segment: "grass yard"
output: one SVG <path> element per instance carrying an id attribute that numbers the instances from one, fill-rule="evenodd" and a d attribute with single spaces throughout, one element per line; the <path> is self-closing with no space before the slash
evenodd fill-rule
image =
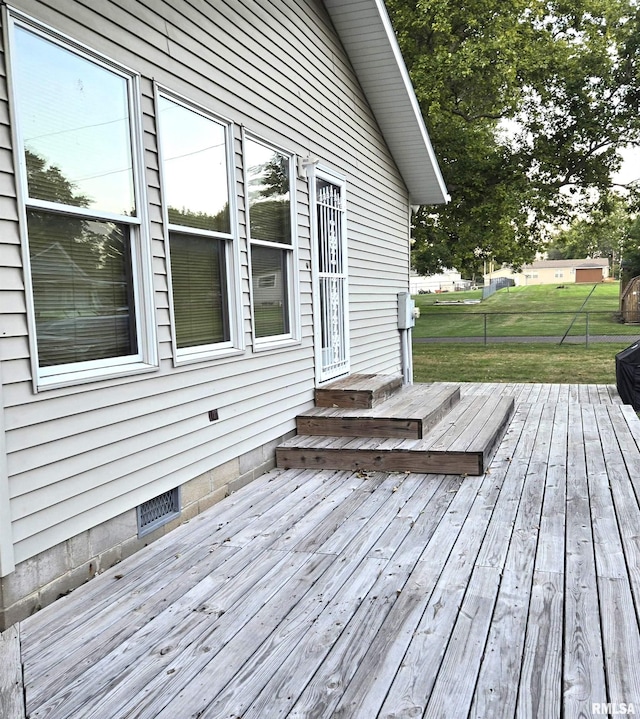
<path id="1" fill-rule="evenodd" d="M 615 354 L 630 344 L 607 343 L 588 346 L 573 345 L 533 344 L 492 344 L 486 346 L 479 344 L 413 344 L 414 382 L 444 381 L 463 382 L 533 382 L 556 383 L 592 383 L 615 384 Z"/>
<path id="2" fill-rule="evenodd" d="M 480 304 L 470 305 L 437 305 L 436 302 L 481 298 L 481 291 L 422 295 L 414 297 L 421 313 L 414 330 L 414 337 L 483 337 L 486 328 L 489 344 L 413 344 L 414 376 L 416 382 L 439 381 L 580 383 L 615 384 L 615 355 L 640 336 L 640 327 L 619 323 L 616 316 L 619 306 L 619 282 L 608 282 L 595 285 L 580 285 L 514 287 L 501 290 Z M 522 343 L 491 344 L 490 337 L 508 337 L 563 336 L 580 308 L 589 312 L 589 335 L 629 335 L 629 340 L 619 343 L 576 344 Z M 580 314 L 569 334 L 585 336 L 586 317 Z"/>
<path id="3" fill-rule="evenodd" d="M 482 291 L 419 295 L 414 298 L 421 313 L 414 330 L 414 337 L 482 337 L 486 331 L 487 335 L 496 337 L 519 336 L 525 337 L 546 336 L 563 336 L 570 326 L 570 335 L 584 336 L 587 331 L 587 318 L 585 312 L 589 312 L 588 325 L 588 335 L 624 335 L 637 336 L 640 328 L 620 323 L 617 318 L 619 306 L 619 282 L 606 282 L 595 286 L 591 284 L 545 285 L 508 288 L 501 290 L 479 304 L 471 305 L 452 305 L 435 303 L 469 299 L 481 299 Z"/>

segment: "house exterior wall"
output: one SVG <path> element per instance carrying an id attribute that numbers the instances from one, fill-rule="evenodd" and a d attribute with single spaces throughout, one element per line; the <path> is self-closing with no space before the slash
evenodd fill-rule
<path id="1" fill-rule="evenodd" d="M 458 288 L 461 281 L 461 274 L 454 270 L 439 274 L 424 276 L 416 275 L 412 273 L 410 277 L 409 290 L 412 294 L 417 294 L 421 292 L 454 291 Z"/>
<path id="2" fill-rule="evenodd" d="M 542 284 L 540 285 L 574 283 L 575 281 L 575 268 L 565 267 L 560 268 L 524 268 L 522 273 L 520 273 L 520 281 L 516 284 L 525 285 L 529 285 Z"/>
<path id="3" fill-rule="evenodd" d="M 520 273 L 514 273 L 508 266 L 484 275 L 485 284 L 489 284 L 492 279 L 503 278 L 509 278 L 515 281 L 516 286 L 567 284 L 578 282 L 598 282 L 608 277 L 608 267 L 583 269 L 568 265 L 555 267 L 524 267 Z"/>
<path id="4" fill-rule="evenodd" d="M 309 187 L 302 174 L 296 180 L 300 338 L 287 346 L 254 352 L 248 267 L 242 129 L 300 157 L 314 157 L 347 178 L 351 372 L 391 373 L 400 371 L 400 343 L 397 327 L 397 293 L 408 289 L 408 194 L 321 2 L 314 0 L 231 0 L 199 5 L 182 0 L 102 0 L 17 0 L 11 6 L 140 74 L 146 198 L 149 219 L 155 313 L 159 358 L 158 370 L 34 392 L 28 318 L 7 83 L 7 52 L 2 53 L 0 79 L 0 353 L 2 366 L 7 478 L 10 507 L 13 562 L 23 567 L 72 540 L 131 512 L 138 505 L 174 487 L 196 481 L 217 468 L 239 461 L 235 481 L 247 481 L 258 468 L 266 469 L 277 440 L 293 431 L 295 414 L 311 405 L 315 381 L 312 304 Z M 244 348 L 237 355 L 176 366 L 174 362 L 160 182 L 154 82 L 232 122 L 238 224 L 239 300 Z M 3 581 L 4 594 L 14 605 L 23 590 L 10 587 L 11 573 Z M 210 490 L 218 498 L 234 487 L 233 480 Z M 207 412 L 217 409 L 219 419 L 211 423 Z M 73 571 L 67 562 L 63 574 Z"/>

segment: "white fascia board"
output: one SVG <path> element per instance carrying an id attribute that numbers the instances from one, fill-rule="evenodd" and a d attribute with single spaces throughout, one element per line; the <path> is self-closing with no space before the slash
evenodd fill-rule
<path id="1" fill-rule="evenodd" d="M 414 90 L 383 0 L 324 0 L 325 6 L 354 69 L 371 108 L 410 194 L 412 204 L 443 204 L 450 200 L 421 112 Z"/>

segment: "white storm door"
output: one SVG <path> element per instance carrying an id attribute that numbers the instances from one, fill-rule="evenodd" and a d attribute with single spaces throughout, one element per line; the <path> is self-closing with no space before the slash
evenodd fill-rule
<path id="1" fill-rule="evenodd" d="M 345 195 L 346 186 L 344 180 L 317 169 L 313 175 L 314 237 L 315 334 L 317 378 L 319 383 L 349 373 L 348 302 L 348 290 Z"/>

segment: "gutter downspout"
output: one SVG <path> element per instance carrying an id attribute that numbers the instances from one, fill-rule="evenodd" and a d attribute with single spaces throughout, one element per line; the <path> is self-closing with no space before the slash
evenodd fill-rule
<path id="1" fill-rule="evenodd" d="M 402 370 L 403 380 L 403 385 L 413 385 L 413 373 L 412 350 L 412 330 L 409 328 L 400 331 L 401 335 Z"/>

